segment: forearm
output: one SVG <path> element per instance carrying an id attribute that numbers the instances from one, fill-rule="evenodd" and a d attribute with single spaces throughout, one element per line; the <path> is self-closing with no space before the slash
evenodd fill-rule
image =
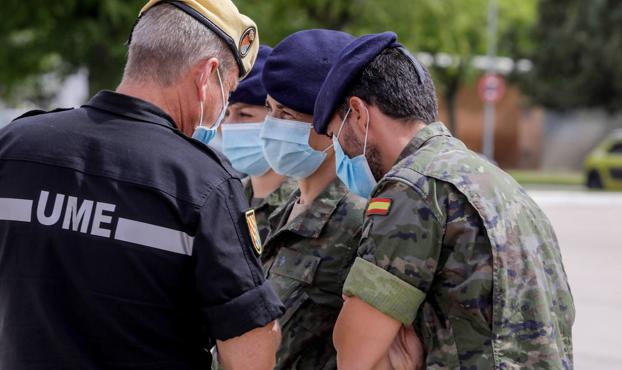
<path id="1" fill-rule="evenodd" d="M 334 342 L 337 352 L 338 368 L 342 370 L 370 370 L 383 369 L 387 361 L 387 354 L 401 326 L 400 322 L 389 317 L 376 310 L 358 298 L 346 298 L 345 302 L 336 324 L 333 335 Z"/>
<path id="2" fill-rule="evenodd" d="M 266 370 L 272 370 L 275 365 L 276 352 L 280 344 L 281 336 L 280 329 L 278 323 L 275 321 L 263 327 L 252 330 L 239 337 L 217 342 L 219 364 L 226 370 L 245 370 L 249 369 Z"/>

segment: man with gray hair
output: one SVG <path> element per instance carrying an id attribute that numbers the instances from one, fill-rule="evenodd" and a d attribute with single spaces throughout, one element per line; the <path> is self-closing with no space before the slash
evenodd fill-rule
<path id="1" fill-rule="evenodd" d="M 227 369 L 273 369 L 280 333 L 276 320 L 283 314 L 283 306 L 263 276 L 258 257 L 262 249 L 256 223 L 241 184 L 226 160 L 205 145 L 212 137 L 225 111 L 228 94 L 253 66 L 259 45 L 255 24 L 227 0 L 151 1 L 144 7 L 132 33 L 126 69 L 117 91 L 102 91 L 79 109 L 29 112 L 0 132 L 0 369 L 158 369 L 185 370 L 209 368 L 211 361 L 209 349 L 217 344 L 221 365 Z"/>

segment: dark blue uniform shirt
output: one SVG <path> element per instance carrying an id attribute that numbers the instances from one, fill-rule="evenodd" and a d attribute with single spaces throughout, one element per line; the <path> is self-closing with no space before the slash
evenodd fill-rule
<path id="1" fill-rule="evenodd" d="M 0 131 L 0 370 L 42 369 L 204 369 L 209 367 L 209 348 L 215 339 L 225 340 L 278 319 L 284 308 L 264 277 L 253 248 L 244 212 L 249 208 L 239 178 L 232 175 L 233 169 L 212 150 L 178 131 L 172 119 L 157 107 L 138 99 L 107 91 L 98 94 L 82 108 L 20 118 Z"/>

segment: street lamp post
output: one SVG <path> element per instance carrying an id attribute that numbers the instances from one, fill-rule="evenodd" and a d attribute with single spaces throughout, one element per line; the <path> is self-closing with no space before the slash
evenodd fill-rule
<path id="1" fill-rule="evenodd" d="M 488 0 L 488 18 L 487 33 L 488 43 L 487 48 L 488 62 L 487 75 L 491 76 L 495 75 L 495 63 L 497 52 L 497 26 L 498 10 L 496 0 Z M 483 154 L 491 160 L 494 160 L 494 154 L 495 150 L 494 145 L 495 117 L 496 111 L 495 102 L 489 101 L 485 101 L 484 112 L 483 148 Z"/>

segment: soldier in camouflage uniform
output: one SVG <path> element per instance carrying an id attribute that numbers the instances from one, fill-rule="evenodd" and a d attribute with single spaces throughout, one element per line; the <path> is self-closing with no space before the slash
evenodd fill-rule
<path id="1" fill-rule="evenodd" d="M 386 333 L 374 333 L 375 337 L 386 335 L 387 343 L 401 325 L 413 325 L 422 342 L 425 353 L 422 365 L 427 369 L 573 369 L 571 329 L 575 315 L 572 297 L 563 266 L 558 243 L 548 219 L 528 195 L 509 175 L 468 149 L 439 122 L 434 122 L 437 112 L 433 82 L 425 68 L 396 42 L 395 33 L 360 37 L 345 49 L 328 76 L 317 101 L 314 125 L 317 132 L 338 136 L 350 158 L 359 154 L 367 134 L 366 164 L 379 181 L 368 204 L 359 253 L 344 286 L 344 294 L 348 296 L 335 329 L 334 336 L 342 370 L 370 368 L 374 360 L 367 356 L 370 340 L 360 322 L 369 327 L 378 322 L 386 323 Z M 355 167 L 351 181 L 367 181 Z"/>
<path id="2" fill-rule="evenodd" d="M 280 321 L 282 329 L 282 341 L 277 356 L 277 369 L 337 369 L 335 351 L 331 340 L 333 328 L 342 304 L 342 287 L 350 267 L 356 256 L 361 230 L 365 200 L 349 192 L 344 184 L 335 178 L 304 211 L 290 220 L 292 209 L 300 198 L 300 190 L 296 191 L 285 204 L 270 217 L 270 225 L 273 232 L 264 244 L 264 268 L 273 287 L 286 306 L 287 311 Z"/>
<path id="3" fill-rule="evenodd" d="M 342 305 L 342 287 L 350 267 L 355 259 L 360 238 L 366 200 L 350 193 L 335 175 L 334 154 L 329 138 L 314 133 L 311 124 L 315 97 L 323 80 L 340 50 L 354 38 L 342 32 L 323 30 L 309 30 L 293 34 L 277 45 L 264 66 L 263 78 L 268 94 L 267 104 L 269 113 L 261 135 L 267 160 L 276 172 L 297 179 L 299 189 L 269 218 L 271 232 L 264 244 L 262 258 L 267 277 L 286 306 L 286 314 L 279 320 L 282 327 L 282 342 L 277 354 L 277 369 L 317 370 L 322 369 L 336 369 L 336 353 L 331 339 L 334 325 Z"/>
<path id="4" fill-rule="evenodd" d="M 296 182 L 276 173 L 271 169 L 264 157 L 259 134 L 267 113 L 265 104 L 267 93 L 261 79 L 264 64 L 273 48 L 261 45 L 253 68 L 247 77 L 242 80 L 230 97 L 225 119 L 221 128 L 222 132 L 221 149 L 236 170 L 249 176 L 243 179 L 244 190 L 251 207 L 255 212 L 255 216 L 261 239 L 265 240 L 269 232 L 268 217 L 273 212 L 288 199 L 289 195 L 296 189 Z"/>

